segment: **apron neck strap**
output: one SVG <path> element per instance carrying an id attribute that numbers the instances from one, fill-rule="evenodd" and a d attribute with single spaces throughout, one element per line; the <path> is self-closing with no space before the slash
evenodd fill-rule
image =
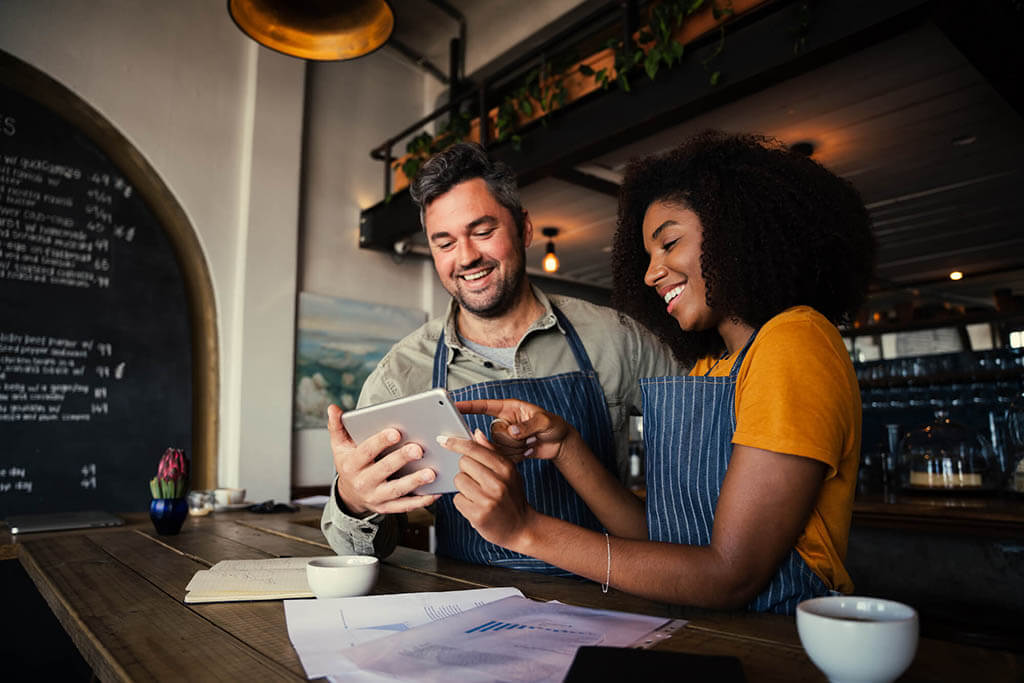
<path id="1" fill-rule="evenodd" d="M 730 371 L 729 377 L 735 378 L 738 374 L 740 368 L 747 352 L 752 344 L 760 328 L 756 328 L 751 334 L 740 351 Z M 705 377 L 710 376 L 711 372 L 717 367 L 718 363 L 730 354 L 722 354 L 706 372 Z"/>

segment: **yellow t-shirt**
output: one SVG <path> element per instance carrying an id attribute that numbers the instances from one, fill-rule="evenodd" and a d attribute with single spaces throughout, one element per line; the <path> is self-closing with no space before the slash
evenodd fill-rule
<path id="1" fill-rule="evenodd" d="M 859 460 L 861 433 L 861 398 L 852 363 L 837 329 L 824 316 L 808 306 L 796 306 L 774 316 L 760 329 L 738 373 L 735 400 L 736 428 L 731 443 L 818 460 L 828 465 L 828 472 L 810 518 L 796 545 L 797 552 L 829 588 L 849 594 L 854 586 L 842 562 L 846 555 Z M 737 353 L 715 365 L 710 376 L 728 376 Z M 715 364 L 715 358 L 701 359 L 690 372 L 691 376 L 703 375 Z"/>

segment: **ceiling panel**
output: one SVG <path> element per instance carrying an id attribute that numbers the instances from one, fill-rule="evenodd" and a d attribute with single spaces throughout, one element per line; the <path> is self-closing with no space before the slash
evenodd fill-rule
<path id="1" fill-rule="evenodd" d="M 617 182 L 630 158 L 669 150 L 686 136 L 708 128 L 763 133 L 789 144 L 806 140 L 816 144 L 814 158 L 855 184 L 869 208 L 880 242 L 878 287 L 885 289 L 913 283 L 918 291 L 978 302 L 992 302 L 991 290 L 1002 285 L 1020 288 L 1019 275 L 988 276 L 972 284 L 970 274 L 1024 268 L 1024 169 L 1024 122 L 938 30 L 927 25 L 629 144 L 578 166 L 576 170 Z M 581 188 L 569 191 L 564 182 L 545 179 L 524 188 L 524 204 L 544 223 L 556 224 L 572 237 L 560 251 L 566 277 L 602 286 L 610 285 L 605 248 L 614 234 L 614 198 Z M 922 281 L 939 281 L 955 268 L 968 274 L 963 281 L 921 288 Z"/>

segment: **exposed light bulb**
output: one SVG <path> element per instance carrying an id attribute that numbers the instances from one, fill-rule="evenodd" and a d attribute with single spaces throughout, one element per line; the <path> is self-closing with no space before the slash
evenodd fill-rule
<path id="1" fill-rule="evenodd" d="M 961 271 L 953 271 L 949 273 L 949 278 L 954 281 L 961 280 L 964 276 Z"/>
<path id="2" fill-rule="evenodd" d="M 559 267 L 559 260 L 556 255 L 553 242 L 549 242 L 546 249 L 546 253 L 543 259 L 542 266 L 545 272 L 553 273 L 557 271 Z"/>

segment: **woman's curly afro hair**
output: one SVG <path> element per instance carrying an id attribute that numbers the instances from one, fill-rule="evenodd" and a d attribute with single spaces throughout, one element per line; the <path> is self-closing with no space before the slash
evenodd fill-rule
<path id="1" fill-rule="evenodd" d="M 697 214 L 703 229 L 701 262 L 708 307 L 757 328 L 782 311 L 797 305 L 809 305 L 836 324 L 852 315 L 863 302 L 874 267 L 875 241 L 865 207 L 855 188 L 814 161 L 764 137 L 708 131 L 689 139 L 668 153 L 635 160 L 629 165 L 620 191 L 618 223 L 613 252 L 613 303 L 621 310 L 641 321 L 672 347 L 678 357 L 687 363 L 724 350 L 724 342 L 715 330 L 684 332 L 666 312 L 663 300 L 643 280 L 650 259 L 643 246 L 642 222 L 649 205 L 659 201 L 674 203 Z"/>

